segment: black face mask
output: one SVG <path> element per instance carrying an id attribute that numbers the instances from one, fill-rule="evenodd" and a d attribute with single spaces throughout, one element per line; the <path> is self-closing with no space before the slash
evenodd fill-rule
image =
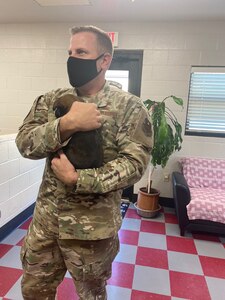
<path id="1" fill-rule="evenodd" d="M 96 77 L 102 70 L 98 71 L 97 72 L 96 61 L 105 55 L 104 54 L 104 53 L 95 59 L 83 59 L 75 57 L 70 56 L 68 59 L 67 64 L 67 70 L 69 78 L 70 84 L 74 87 L 80 87 L 87 83 Z"/>

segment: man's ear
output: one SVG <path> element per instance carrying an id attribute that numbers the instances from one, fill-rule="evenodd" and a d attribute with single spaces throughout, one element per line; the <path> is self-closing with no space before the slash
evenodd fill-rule
<path id="1" fill-rule="evenodd" d="M 107 70 L 108 70 L 112 61 L 112 55 L 109 53 L 105 53 L 101 61 L 101 65 L 100 63 L 102 69 Z"/>

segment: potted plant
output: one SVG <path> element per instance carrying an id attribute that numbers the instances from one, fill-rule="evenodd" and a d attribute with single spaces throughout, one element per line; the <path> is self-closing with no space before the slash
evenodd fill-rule
<path id="1" fill-rule="evenodd" d="M 160 192 L 152 187 L 152 178 L 153 172 L 156 166 L 159 165 L 163 168 L 165 167 L 170 157 L 175 151 L 179 151 L 181 149 L 182 139 L 182 127 L 178 121 L 175 115 L 166 105 L 166 101 L 172 100 L 178 105 L 183 107 L 183 100 L 175 96 L 172 95 L 165 98 L 160 102 L 153 101 L 149 99 L 145 100 L 144 103 L 149 112 L 152 121 L 153 141 L 153 146 L 151 154 L 151 158 L 148 177 L 147 186 L 139 189 L 137 203 L 135 204 L 138 214 L 145 217 L 152 217 L 156 215 L 161 208 L 158 203 L 159 197 Z"/>

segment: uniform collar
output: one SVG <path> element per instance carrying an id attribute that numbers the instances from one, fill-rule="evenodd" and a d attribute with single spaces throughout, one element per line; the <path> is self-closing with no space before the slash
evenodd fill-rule
<path id="1" fill-rule="evenodd" d="M 99 108 L 107 106 L 107 94 L 108 94 L 110 90 L 110 86 L 108 82 L 109 81 L 106 81 L 103 87 L 97 94 L 89 96 L 83 96 L 81 97 L 77 95 L 77 92 L 75 88 L 74 89 L 74 94 L 80 98 L 85 102 L 90 103 L 95 103 Z"/>

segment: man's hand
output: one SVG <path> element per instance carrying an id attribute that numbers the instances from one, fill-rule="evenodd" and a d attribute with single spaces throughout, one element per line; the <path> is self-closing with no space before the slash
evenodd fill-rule
<path id="1" fill-rule="evenodd" d="M 73 166 L 67 158 L 65 154 L 61 151 L 58 152 L 59 157 L 54 157 L 51 162 L 51 167 L 54 173 L 58 179 L 64 183 L 69 186 L 75 186 L 78 178 L 78 174 Z"/>
<path id="2" fill-rule="evenodd" d="M 99 128 L 101 127 L 101 124 L 102 118 L 96 104 L 92 103 L 86 103 L 75 101 L 72 105 L 68 113 L 61 117 L 59 125 L 61 137 L 61 140 L 64 141 L 69 138 L 72 134 L 78 131 L 87 131 Z"/>

